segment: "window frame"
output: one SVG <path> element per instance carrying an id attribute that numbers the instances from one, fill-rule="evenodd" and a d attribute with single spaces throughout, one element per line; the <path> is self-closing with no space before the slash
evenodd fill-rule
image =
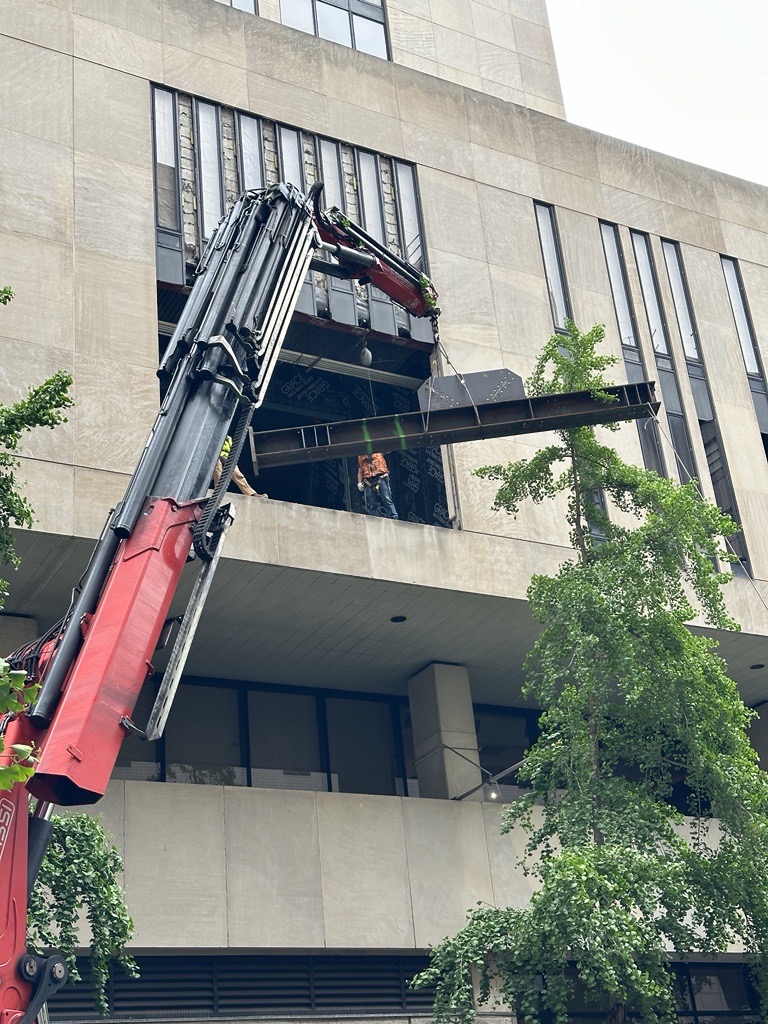
<path id="1" fill-rule="evenodd" d="M 554 205 L 535 200 L 533 203 L 548 296 L 555 333 L 565 333 L 564 319 L 573 320 L 573 309 L 565 271 L 562 250 Z M 558 322 L 555 293 L 551 283 L 554 279 L 558 283 L 561 294 L 563 307 L 562 316 L 563 323 Z M 554 260 L 553 267 L 547 255 L 550 246 L 545 246 L 545 240 L 542 231 L 542 218 L 546 211 L 546 223 L 550 232 L 551 249 Z"/>
<path id="2" fill-rule="evenodd" d="M 203 182 L 202 139 L 200 121 L 200 106 L 211 108 L 214 112 L 216 141 L 216 164 L 218 175 L 218 184 L 219 200 L 221 212 L 216 219 L 218 223 L 226 209 L 225 196 L 225 172 L 223 162 L 221 123 L 221 104 L 195 97 L 193 103 L 193 107 L 195 142 L 195 172 L 198 226 L 201 245 L 209 240 L 215 227 L 211 230 L 211 234 L 206 234 L 205 223 L 207 214 L 205 204 Z"/>
<path id="3" fill-rule="evenodd" d="M 366 2 L 362 0 L 319 0 L 328 5 L 347 12 L 348 18 L 351 43 L 348 48 L 388 61 L 392 61 L 392 52 L 386 6 L 385 0 L 378 3 L 373 0 Z M 373 54 L 368 50 L 360 49 L 356 43 L 355 16 L 383 26 L 385 55 Z M 305 0 L 310 6 L 313 28 L 313 34 L 318 38 L 327 39 L 319 33 L 317 6 L 318 0 Z M 293 27 L 283 20 L 282 3 L 280 3 L 280 20 L 282 24 Z M 345 43 L 337 43 L 337 45 L 348 45 Z M 296 28 L 297 32 L 305 30 Z"/>

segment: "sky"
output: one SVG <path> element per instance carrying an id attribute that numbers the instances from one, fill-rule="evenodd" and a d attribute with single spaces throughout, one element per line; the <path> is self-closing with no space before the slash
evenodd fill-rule
<path id="1" fill-rule="evenodd" d="M 567 119 L 573 123 L 742 178 L 768 185 L 768 0 L 547 0 Z"/>

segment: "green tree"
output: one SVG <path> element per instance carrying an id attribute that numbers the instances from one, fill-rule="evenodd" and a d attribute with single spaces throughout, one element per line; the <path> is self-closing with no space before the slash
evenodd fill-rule
<path id="1" fill-rule="evenodd" d="M 106 1017 L 109 1011 L 106 989 L 111 962 L 117 962 L 130 977 L 138 977 L 138 967 L 125 948 L 133 934 L 133 922 L 128 913 L 119 879 L 122 869 L 121 857 L 105 834 L 99 819 L 84 814 L 53 818 L 53 833 L 28 908 L 28 940 L 30 947 L 39 951 L 52 947 L 60 950 L 66 958 L 70 969 L 70 982 L 81 981 L 74 954 L 79 944 L 79 924 L 82 912 L 87 920 L 91 934 L 90 953 L 91 982 L 96 1010 Z"/>
<path id="2" fill-rule="evenodd" d="M 523 797 L 505 809 L 503 830 L 523 828 L 529 837 L 522 868 L 536 879 L 537 888 L 527 909 L 480 908 L 470 913 L 464 929 L 432 950 L 431 965 L 417 981 L 435 983 L 438 1020 L 472 1020 L 474 968 L 482 1002 L 495 990 L 530 1023 L 550 1017 L 563 1024 L 576 987 L 604 1008 L 605 1020 L 618 1024 L 632 1008 L 646 1024 L 675 1020 L 675 984 L 669 954 L 716 955 L 736 941 L 748 951 L 759 992 L 766 993 L 764 957 L 768 938 L 768 781 L 746 736 L 752 713 L 744 706 L 711 637 L 692 634 L 687 625 L 698 614 L 714 628 L 737 629 L 724 604 L 723 539 L 738 530 L 733 522 L 699 495 L 695 481 L 682 486 L 624 462 L 587 427 L 559 431 L 556 441 L 528 460 L 480 469 L 478 475 L 501 482 L 493 507 L 514 515 L 523 499 L 540 503 L 563 493 L 574 556 L 553 576 L 533 576 L 528 592 L 531 609 L 544 628 L 528 656 L 524 691 L 542 708 L 540 737 L 528 752 L 518 779 L 528 787 Z M 555 335 L 545 347 L 527 387 L 531 395 L 584 390 L 606 400 L 604 370 L 616 360 L 596 352 L 605 332 L 600 325 L 583 335 L 570 323 L 566 337 Z M 673 787 L 682 782 L 687 788 L 687 819 L 672 805 Z"/>

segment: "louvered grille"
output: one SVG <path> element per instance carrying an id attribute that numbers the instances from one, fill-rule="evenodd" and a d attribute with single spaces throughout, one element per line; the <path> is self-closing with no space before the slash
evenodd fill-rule
<path id="1" fill-rule="evenodd" d="M 409 980 L 428 963 L 424 956 L 330 956 L 266 955 L 262 956 L 178 956 L 138 957 L 141 978 L 132 981 L 118 970 L 110 979 L 108 994 L 113 1020 L 210 1018 L 264 1015 L 325 1015 L 359 1013 L 380 1015 L 430 1012 L 432 1001 L 431 990 L 410 990 Z M 90 991 L 88 961 L 79 963 L 84 982 L 68 987 L 51 1001 L 49 1008 L 52 1022 L 97 1020 Z"/>

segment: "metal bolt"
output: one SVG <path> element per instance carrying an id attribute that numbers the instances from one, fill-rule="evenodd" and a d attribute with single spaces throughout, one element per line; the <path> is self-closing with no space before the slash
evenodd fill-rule
<path id="1" fill-rule="evenodd" d="M 36 976 L 38 969 L 38 964 L 36 959 L 30 955 L 26 955 L 22 959 L 20 967 L 21 972 L 26 979 L 31 980 Z"/>
<path id="2" fill-rule="evenodd" d="M 53 965 L 52 974 L 55 981 L 63 981 L 66 977 L 66 969 L 65 964 L 61 962 L 58 962 Z"/>

